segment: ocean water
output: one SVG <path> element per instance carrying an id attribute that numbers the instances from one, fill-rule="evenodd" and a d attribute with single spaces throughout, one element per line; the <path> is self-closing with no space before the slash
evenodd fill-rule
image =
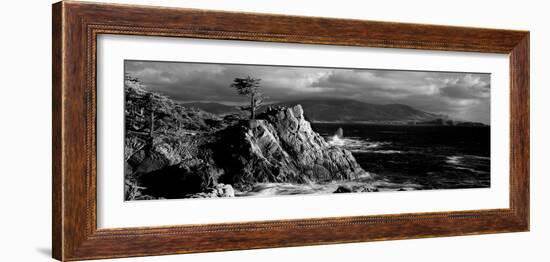
<path id="1" fill-rule="evenodd" d="M 405 190 L 472 188 L 483 188 L 490 187 L 490 127 L 446 126 L 385 125 L 312 123 L 312 128 L 323 136 L 329 143 L 349 149 L 363 169 L 372 174 L 376 180 L 385 182 L 393 188 L 397 188 L 401 185 Z M 343 132 L 343 136 L 339 137 L 335 135 L 340 127 Z"/>
<path id="2" fill-rule="evenodd" d="M 236 196 L 271 196 L 309 194 L 326 194 L 333 193 L 340 186 L 347 186 L 352 187 L 364 185 L 375 187 L 379 191 L 399 191 L 443 189 L 484 188 L 490 187 L 490 127 L 432 126 L 415 126 L 312 123 L 312 128 L 323 136 L 331 145 L 343 147 L 350 150 L 362 168 L 366 171 L 364 175 L 351 181 L 334 181 L 305 184 L 277 183 L 262 183 L 255 185 L 252 190 L 245 192 L 236 192 Z"/>

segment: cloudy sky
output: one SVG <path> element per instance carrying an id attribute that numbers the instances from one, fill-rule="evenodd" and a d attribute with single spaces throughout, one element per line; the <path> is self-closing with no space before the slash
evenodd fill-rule
<path id="1" fill-rule="evenodd" d="M 125 72 L 140 79 L 148 90 L 158 92 L 180 101 L 213 101 L 228 104 L 246 104 L 246 98 L 238 95 L 230 86 L 234 78 L 250 76 L 256 78 L 261 78 L 261 90 L 269 98 L 265 102 L 276 102 L 302 99 L 325 98 L 343 98 L 378 104 L 398 103 L 408 105 L 427 112 L 449 115 L 452 119 L 490 123 L 490 74 L 410 71 L 359 69 L 342 69 L 274 66 L 159 62 L 127 60 L 125 64 Z"/>

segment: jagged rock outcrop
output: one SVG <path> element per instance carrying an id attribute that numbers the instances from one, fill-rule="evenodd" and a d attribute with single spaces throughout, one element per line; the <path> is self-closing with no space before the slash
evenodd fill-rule
<path id="1" fill-rule="evenodd" d="M 189 194 L 199 193 L 217 185 L 218 178 L 223 174 L 223 170 L 217 167 L 210 156 L 211 152 L 203 146 L 210 143 L 210 136 L 206 135 L 187 136 L 169 135 L 157 135 L 152 141 L 130 157 L 126 162 L 126 176 L 130 181 L 126 182 L 131 186 L 132 182 L 139 188 L 139 194 L 165 198 L 181 198 Z"/>
<path id="2" fill-rule="evenodd" d="M 309 122 L 305 120 L 301 105 L 287 108 L 283 107 L 269 108 L 255 120 L 247 120 L 219 132 L 219 141 L 214 145 L 217 149 L 214 155 L 214 161 L 225 170 L 225 175 L 220 178 L 226 183 L 230 183 L 242 187 L 260 182 L 285 182 L 304 183 L 316 181 L 341 180 L 353 179 L 364 172 L 357 163 L 351 152 L 339 147 L 329 145 L 321 136 L 312 130 Z"/>

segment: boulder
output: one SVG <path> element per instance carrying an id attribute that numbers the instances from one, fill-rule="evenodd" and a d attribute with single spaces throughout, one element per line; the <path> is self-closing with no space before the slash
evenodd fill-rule
<path id="1" fill-rule="evenodd" d="M 186 198 L 207 198 L 228 197 L 235 197 L 235 192 L 232 186 L 223 184 L 219 184 L 215 186 L 215 187 L 207 189 L 203 192 L 197 193 L 195 194 L 187 195 Z"/>
<path id="2" fill-rule="evenodd" d="M 350 186 L 344 185 L 342 185 L 338 187 L 334 192 L 335 193 L 348 193 L 353 192 L 353 190 Z"/>
<path id="3" fill-rule="evenodd" d="M 376 187 L 368 185 L 359 185 L 355 186 L 345 185 L 341 185 L 333 192 L 336 193 L 350 193 L 355 192 L 353 193 L 362 192 L 378 192 L 378 190 Z"/>

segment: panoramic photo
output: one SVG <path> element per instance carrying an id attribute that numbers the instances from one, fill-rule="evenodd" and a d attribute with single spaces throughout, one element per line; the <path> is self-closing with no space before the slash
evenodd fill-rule
<path id="1" fill-rule="evenodd" d="M 490 74 L 478 73 L 280 66 L 126 60 L 124 73 L 125 133 L 124 155 L 125 165 L 124 197 L 126 201 L 162 199 L 211 198 L 374 192 L 446 189 L 490 188 Z"/>

